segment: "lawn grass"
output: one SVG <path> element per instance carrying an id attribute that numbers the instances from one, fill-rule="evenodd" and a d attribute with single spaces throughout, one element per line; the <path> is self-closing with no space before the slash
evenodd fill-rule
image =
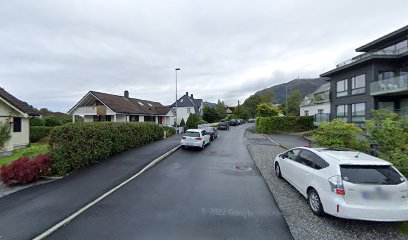
<path id="1" fill-rule="evenodd" d="M 30 145 L 30 147 L 19 149 L 14 150 L 11 156 L 2 158 L 0 158 L 0 166 L 6 165 L 13 161 L 18 159 L 22 157 L 28 157 L 35 156 L 40 154 L 44 154 L 48 153 L 48 144 L 44 143 L 35 143 Z"/>
<path id="2" fill-rule="evenodd" d="M 408 222 L 400 222 L 402 223 L 397 223 L 397 225 L 401 232 L 402 232 L 408 235 Z"/>

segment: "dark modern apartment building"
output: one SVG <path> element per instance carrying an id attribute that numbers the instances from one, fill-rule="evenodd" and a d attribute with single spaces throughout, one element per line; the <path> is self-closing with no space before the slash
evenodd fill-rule
<path id="1" fill-rule="evenodd" d="M 377 39 L 356 49 L 356 52 L 362 52 L 358 56 L 337 65 L 335 69 L 331 70 L 320 75 L 322 77 L 330 77 L 331 91 L 331 118 L 343 119 L 349 122 L 361 123 L 365 120 L 371 118 L 371 109 L 387 109 L 400 114 L 408 115 L 408 25 L 404 27 Z"/>

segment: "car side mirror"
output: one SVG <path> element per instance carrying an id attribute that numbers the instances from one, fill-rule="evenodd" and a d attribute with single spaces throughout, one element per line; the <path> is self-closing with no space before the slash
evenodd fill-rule
<path id="1" fill-rule="evenodd" d="M 284 159 L 286 158 L 285 154 L 280 154 L 280 156 L 283 160 Z"/>

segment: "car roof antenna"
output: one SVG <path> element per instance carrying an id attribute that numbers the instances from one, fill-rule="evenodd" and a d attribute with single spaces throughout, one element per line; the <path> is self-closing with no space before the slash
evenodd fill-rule
<path id="1" fill-rule="evenodd" d="M 358 152 L 356 156 L 355 157 L 355 158 L 359 158 L 359 154 L 362 152 Z"/>

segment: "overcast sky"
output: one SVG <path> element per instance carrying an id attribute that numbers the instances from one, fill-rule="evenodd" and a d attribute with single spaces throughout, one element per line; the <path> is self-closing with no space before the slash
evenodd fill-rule
<path id="1" fill-rule="evenodd" d="M 238 99 L 242 101 L 255 91 L 297 78 L 312 78 L 332 68 L 338 63 L 355 55 L 354 49 L 372 40 L 408 24 L 407 5 L 406 0 L 395 1 L 351 0 L 332 1 L 324 0 L 297 1 L 289 0 L 242 1 L 234 0 L 177 1 L 165 0 L 160 1 L 114 0 L 41 0 L 35 1 L 3 0 L 0 9 L 0 86 L 19 98 L 38 108 L 44 107 L 65 112 L 90 90 L 122 95 L 124 90 L 129 90 L 131 97 L 158 101 L 169 105 L 175 100 L 175 67 L 180 67 L 179 78 L 179 95 L 189 92 L 194 93 L 195 97 L 214 102 L 221 98 L 228 104 L 235 105 Z"/>

